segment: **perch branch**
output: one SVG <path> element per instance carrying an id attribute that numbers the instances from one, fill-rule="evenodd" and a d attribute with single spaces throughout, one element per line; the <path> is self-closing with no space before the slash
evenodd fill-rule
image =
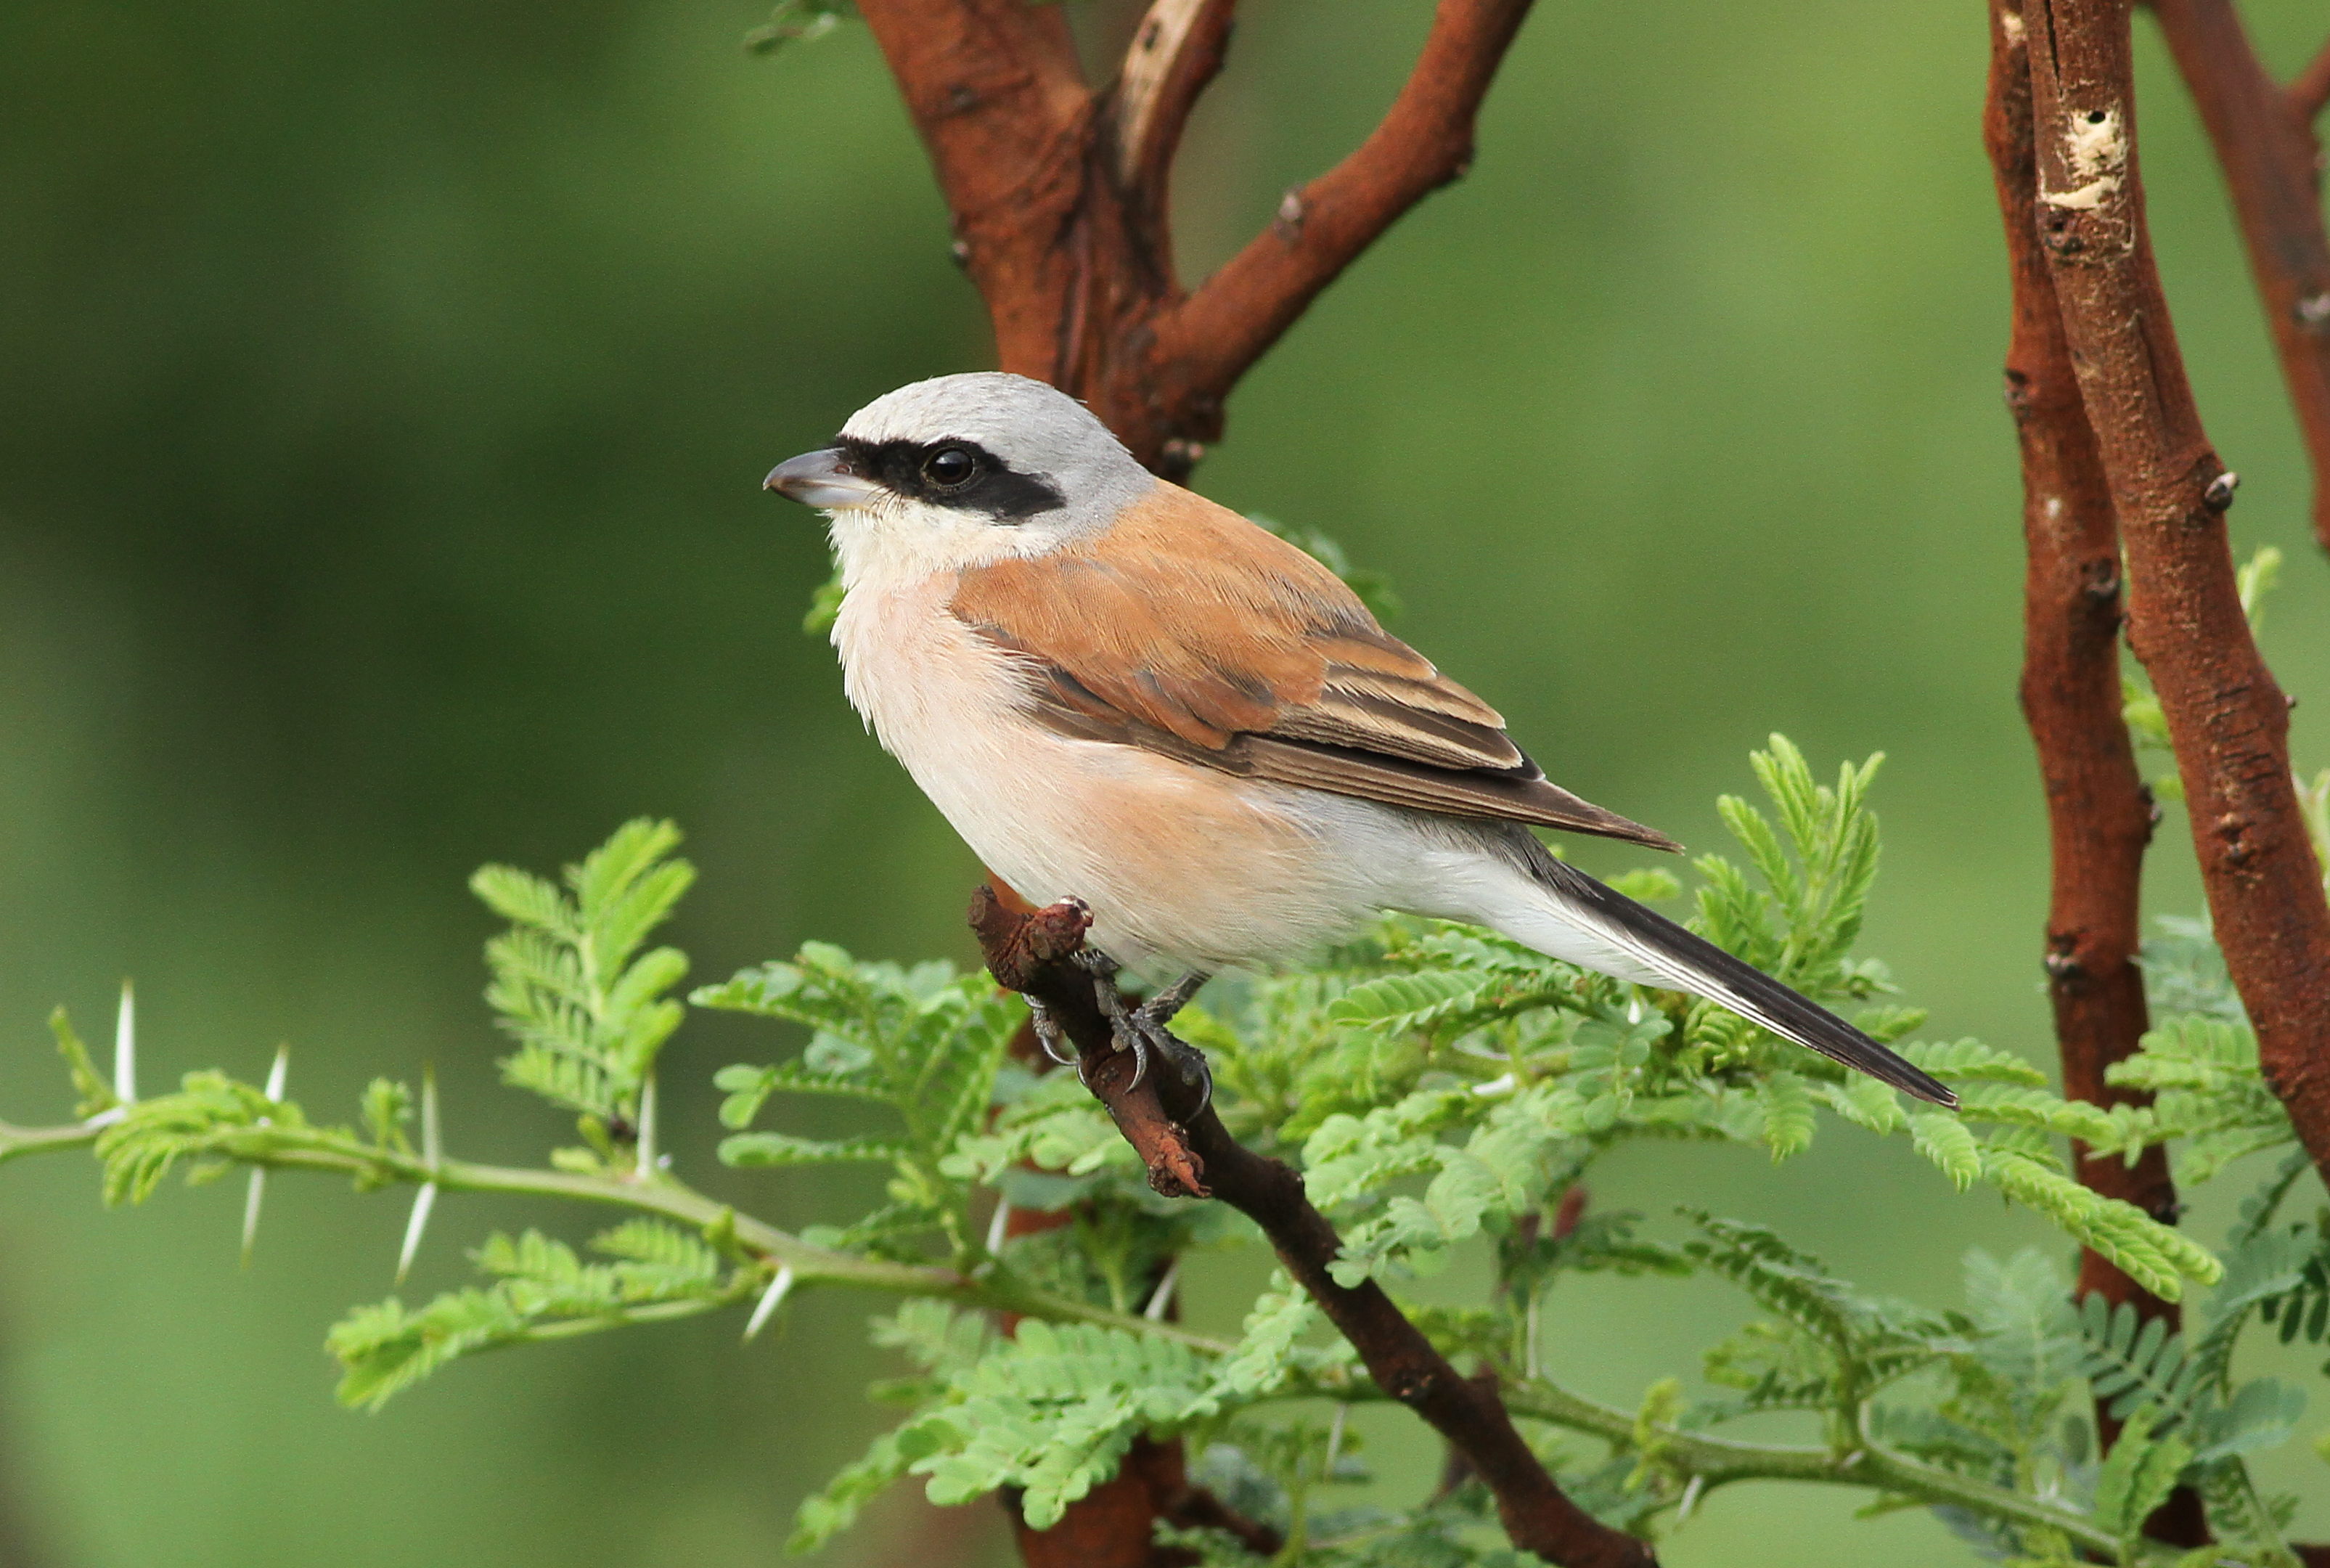
<path id="1" fill-rule="evenodd" d="M 1216 408 L 1236 380 L 1359 253 L 1429 193 L 1462 176 L 1472 161 L 1476 115 L 1501 60 L 1530 8 L 1531 0 L 1441 0 L 1416 66 L 1383 119 L 1361 145 L 1329 172 L 1286 195 L 1274 222 L 1199 288 L 1158 317 L 1154 362 L 1164 400 Z"/>
<path id="2" fill-rule="evenodd" d="M 1655 1561 L 1647 1544 L 1601 1524 L 1567 1497 L 1520 1435 L 1497 1393 L 1463 1377 L 1371 1279 L 1353 1288 L 1337 1283 L 1328 1269 L 1340 1249 L 1334 1229 L 1305 1196 L 1301 1177 L 1285 1164 L 1249 1152 L 1229 1136 L 1210 1107 L 1196 1112 L 1196 1092 L 1161 1068 L 1134 1082 L 1124 1053 L 1116 1052 L 1088 975 L 1062 961 L 1080 944 L 1088 918 L 1077 905 L 1054 905 L 1027 916 L 1007 908 L 988 888 L 973 897 L 970 918 L 998 983 L 1044 1002 L 1090 1065 L 1084 1077 L 1144 1160 L 1152 1187 L 1167 1195 L 1217 1197 L 1253 1219 L 1267 1235 L 1283 1263 L 1355 1348 L 1377 1385 L 1419 1414 L 1463 1453 L 1497 1500 L 1501 1520 L 1513 1544 L 1569 1568 L 1643 1568 Z"/>
<path id="3" fill-rule="evenodd" d="M 2259 1040 L 2262 1069 L 2319 1169 L 2330 1165 L 2330 913 L 2295 794 L 2287 750 L 2287 703 L 2259 654 L 2240 602 L 2224 518 L 2234 484 L 2207 442 L 2177 348 L 2146 233 L 2137 164 L 2128 17 L 2123 0 L 2031 0 L 2025 9 L 2040 199 L 2037 221 L 2082 394 L 2119 519 L 2130 569 L 2129 638 L 2161 700 L 2174 744 L 2216 933 Z"/>
<path id="4" fill-rule="evenodd" d="M 2108 484 L 2081 398 L 2036 220 L 2038 193 L 2029 70 L 2022 17 L 2005 0 L 1991 0 L 1992 59 L 1984 127 L 2008 246 L 2013 322 L 2003 379 L 2021 451 L 2026 565 L 2021 704 L 2037 751 L 2050 823 L 2051 881 L 2044 962 L 2066 1096 L 2101 1105 L 2149 1103 L 2150 1095 L 2107 1084 L 2106 1069 L 2135 1053 L 2149 1023 L 2142 975 L 2136 964 L 2143 862 L 2155 816 L 2122 713 L 2118 634 L 2122 615 L 2119 544 Z M 2074 1167 L 2082 1184 L 2173 1224 L 2178 1206 L 2164 1147 L 2148 1146 L 2135 1164 L 2074 1145 Z M 2176 1329 L 2180 1313 L 2092 1248 L 2081 1249 L 2079 1288 Z M 2185 1487 L 2146 1523 L 2153 1538 L 2194 1547 L 2209 1540 L 2201 1497 Z M 2119 1427 L 2098 1401 L 2098 1421 L 2107 1446 Z"/>
<path id="5" fill-rule="evenodd" d="M 2311 123 L 2330 81 L 2318 86 L 2310 80 L 2330 53 L 2287 92 L 2277 84 L 2253 49 L 2233 0 L 2153 0 L 2153 8 L 2221 165 L 2314 476 L 2313 526 L 2317 543 L 2330 550 L 2330 234 L 2325 234 L 2319 189 L 2319 148 Z"/>

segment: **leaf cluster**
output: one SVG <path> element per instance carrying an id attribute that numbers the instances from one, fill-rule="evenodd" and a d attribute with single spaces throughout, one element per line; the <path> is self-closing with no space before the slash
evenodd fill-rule
<path id="1" fill-rule="evenodd" d="M 971 1188 L 961 1163 L 948 1158 L 986 1119 L 1009 1043 L 1026 1016 L 1023 1003 L 1001 993 L 985 974 L 962 975 L 942 962 L 914 965 L 859 962 L 838 946 L 811 943 L 789 962 L 767 964 L 693 993 L 695 1005 L 800 1024 L 810 1031 L 800 1056 L 776 1065 L 732 1065 L 715 1076 L 726 1096 L 719 1117 L 733 1132 L 720 1145 L 723 1163 L 744 1168 L 867 1163 L 891 1167 L 886 1204 L 847 1226 L 820 1228 L 811 1238 L 828 1246 L 895 1253 L 935 1231 L 960 1252 Z M 775 1130 L 748 1130 L 772 1096 L 818 1096 L 886 1108 L 892 1130 L 848 1139 L 818 1139 Z"/>
<path id="2" fill-rule="evenodd" d="M 501 1062 L 505 1080 L 577 1113 L 589 1149 L 574 1152 L 568 1164 L 588 1170 L 626 1156 L 646 1118 L 643 1104 L 658 1052 L 682 1020 L 683 1008 L 666 993 L 687 974 L 686 955 L 668 946 L 639 951 L 650 932 L 668 919 L 696 875 L 688 862 L 671 857 L 681 835 L 670 822 L 631 821 L 556 883 L 508 866 L 484 867 L 471 879 L 472 891 L 512 927 L 488 944 L 488 1003 L 520 1049 Z"/>

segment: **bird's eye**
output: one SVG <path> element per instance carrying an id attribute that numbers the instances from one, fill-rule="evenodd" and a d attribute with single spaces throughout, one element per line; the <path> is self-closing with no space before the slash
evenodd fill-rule
<path id="1" fill-rule="evenodd" d="M 968 481 L 978 470 L 977 460 L 969 452 L 959 447 L 945 447 L 932 454 L 923 464 L 923 475 L 934 485 L 943 488 L 956 488 Z"/>

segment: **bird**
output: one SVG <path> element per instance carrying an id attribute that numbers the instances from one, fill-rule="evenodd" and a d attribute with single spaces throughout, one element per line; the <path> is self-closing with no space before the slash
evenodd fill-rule
<path id="1" fill-rule="evenodd" d="M 1485 927 L 1539 953 L 1631 984 L 1703 996 L 1776 1034 L 1925 1101 L 1954 1107 L 1951 1090 L 1865 1033 L 1733 955 L 1555 857 L 1530 830 L 1544 827 L 1675 851 L 1670 838 L 1560 788 L 1509 737 L 1501 715 L 1383 628 L 1355 593 L 1321 561 L 1235 511 L 1151 473 L 1084 404 L 1040 380 L 983 371 L 921 380 L 878 397 L 850 416 L 830 445 L 778 464 L 763 487 L 825 513 L 844 594 L 831 630 L 849 703 L 990 870 L 1037 906 L 1075 899 L 1090 913 L 1086 961 L 1118 1046 L 1136 1051 L 1136 1079 L 1152 1049 L 1210 1095 L 1204 1058 L 1167 1026 L 1213 974 L 1298 964 L 1392 910 Z M 1180 975 L 1134 1008 L 1118 999 L 1116 967 Z M 1038 1036 L 1060 1057 L 1059 1032 L 1038 1009 Z"/>

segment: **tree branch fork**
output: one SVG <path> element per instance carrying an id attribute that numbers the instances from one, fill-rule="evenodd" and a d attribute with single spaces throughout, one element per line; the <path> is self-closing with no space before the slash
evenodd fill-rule
<path id="1" fill-rule="evenodd" d="M 1172 479 L 1184 477 L 1222 432 L 1224 402 L 1235 383 L 1339 274 L 1404 213 L 1470 166 L 1475 117 L 1498 66 L 1534 0 L 1441 0 L 1414 70 L 1375 131 L 1329 172 L 1287 194 L 1272 223 L 1206 281 L 1186 290 L 1176 276 L 1170 223 L 1170 176 L 1191 110 L 1226 59 L 1236 0 L 1151 0 L 1113 81 L 1097 88 L 1086 83 L 1062 7 L 1008 0 L 861 0 L 860 5 L 927 147 L 955 225 L 955 253 L 988 303 L 1000 368 L 1047 381 L 1084 400 L 1145 464 Z"/>

